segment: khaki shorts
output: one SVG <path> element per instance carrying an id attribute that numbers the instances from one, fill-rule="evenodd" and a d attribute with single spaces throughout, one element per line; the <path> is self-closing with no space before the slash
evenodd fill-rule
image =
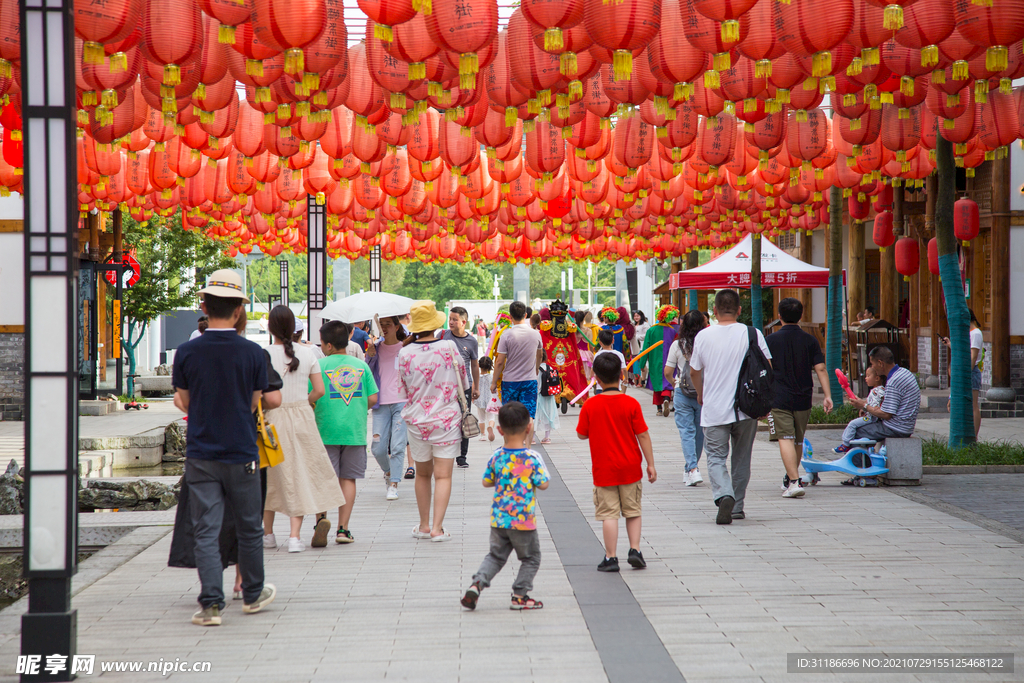
<path id="1" fill-rule="evenodd" d="M 417 437 L 410 431 L 408 435 L 408 442 L 411 457 L 414 462 L 431 462 L 434 458 L 454 460 L 460 453 L 461 442 L 456 440 L 453 444 L 437 445 L 422 440 Z"/>
<path id="2" fill-rule="evenodd" d="M 641 516 L 642 479 L 631 484 L 603 487 L 594 487 L 595 519 L 600 521 L 607 520 L 616 520 L 620 517 L 632 518 Z"/>
<path id="3" fill-rule="evenodd" d="M 794 411 L 779 409 L 772 409 L 768 416 L 769 434 L 769 440 L 773 442 L 783 439 L 788 440 L 793 440 L 798 444 L 802 444 L 809 419 L 810 410 Z"/>

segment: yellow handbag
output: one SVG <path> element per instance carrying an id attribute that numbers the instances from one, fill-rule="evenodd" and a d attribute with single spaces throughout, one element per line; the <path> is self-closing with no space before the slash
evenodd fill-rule
<path id="1" fill-rule="evenodd" d="M 257 441 L 260 455 L 260 468 L 273 467 L 283 462 L 284 456 L 275 427 L 266 420 L 263 409 L 261 400 L 258 406 L 258 419 L 257 423 L 258 435 Z"/>

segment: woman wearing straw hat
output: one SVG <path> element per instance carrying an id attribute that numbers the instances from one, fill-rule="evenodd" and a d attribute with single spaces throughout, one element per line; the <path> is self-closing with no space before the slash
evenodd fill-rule
<path id="1" fill-rule="evenodd" d="M 269 313 L 268 328 L 274 342 L 268 349 L 274 368 L 283 378 L 281 407 L 266 413 L 267 422 L 275 425 L 285 458 L 283 462 L 267 470 L 267 495 L 264 514 L 264 548 L 273 548 L 278 545 L 272 530 L 276 511 L 290 516 L 289 552 L 300 552 L 306 548 L 299 537 L 303 516 L 345 505 L 345 499 L 324 446 L 320 439 L 314 413 L 310 408 L 326 392 L 316 356 L 312 348 L 292 343 L 296 320 L 291 309 L 278 305 Z M 323 547 L 331 528 L 330 522 L 324 517 L 317 521 L 312 543 L 313 547 Z M 312 383 L 312 392 L 306 388 Z"/>
<path id="2" fill-rule="evenodd" d="M 437 311 L 433 301 L 416 301 L 411 308 L 409 330 L 414 340 L 398 353 L 399 381 L 408 400 L 401 412 L 408 428 L 408 438 L 412 459 L 417 463 L 415 489 L 420 518 L 419 524 L 411 530 L 414 538 L 442 542 L 452 537 L 442 526 L 451 491 L 453 464 L 460 451 L 462 436 L 461 426 L 463 412 L 458 396 L 468 389 L 465 368 L 460 352 L 452 341 L 435 338 L 435 332 L 445 323 L 446 315 Z M 433 526 L 430 522 L 432 475 L 434 479 L 433 502 Z"/>

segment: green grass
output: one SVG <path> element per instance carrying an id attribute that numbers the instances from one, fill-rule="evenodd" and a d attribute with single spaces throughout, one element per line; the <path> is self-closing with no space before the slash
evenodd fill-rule
<path id="1" fill-rule="evenodd" d="M 993 442 L 981 442 L 965 448 L 955 449 L 950 449 L 946 441 L 935 439 L 923 440 L 923 464 L 929 466 L 950 465 L 955 466 L 1024 465 L 1024 445 L 1016 442 L 999 441 Z"/>
<path id="2" fill-rule="evenodd" d="M 831 413 L 826 414 L 822 406 L 816 405 L 812 407 L 809 419 L 809 424 L 845 424 L 859 416 L 859 410 L 848 403 L 844 403 L 843 405 L 833 409 Z"/>

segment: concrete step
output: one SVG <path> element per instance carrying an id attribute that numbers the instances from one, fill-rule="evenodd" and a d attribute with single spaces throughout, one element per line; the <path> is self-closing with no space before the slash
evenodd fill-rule
<path id="1" fill-rule="evenodd" d="M 114 401 L 97 400 L 93 401 L 79 401 L 79 414 L 85 416 L 99 416 L 112 414 L 122 407 L 119 401 Z"/>
<path id="2" fill-rule="evenodd" d="M 157 428 L 140 434 L 128 436 L 79 437 L 79 450 L 88 452 L 101 451 L 110 453 L 112 469 L 124 469 L 159 466 L 163 458 L 165 439 L 165 428 Z"/>

